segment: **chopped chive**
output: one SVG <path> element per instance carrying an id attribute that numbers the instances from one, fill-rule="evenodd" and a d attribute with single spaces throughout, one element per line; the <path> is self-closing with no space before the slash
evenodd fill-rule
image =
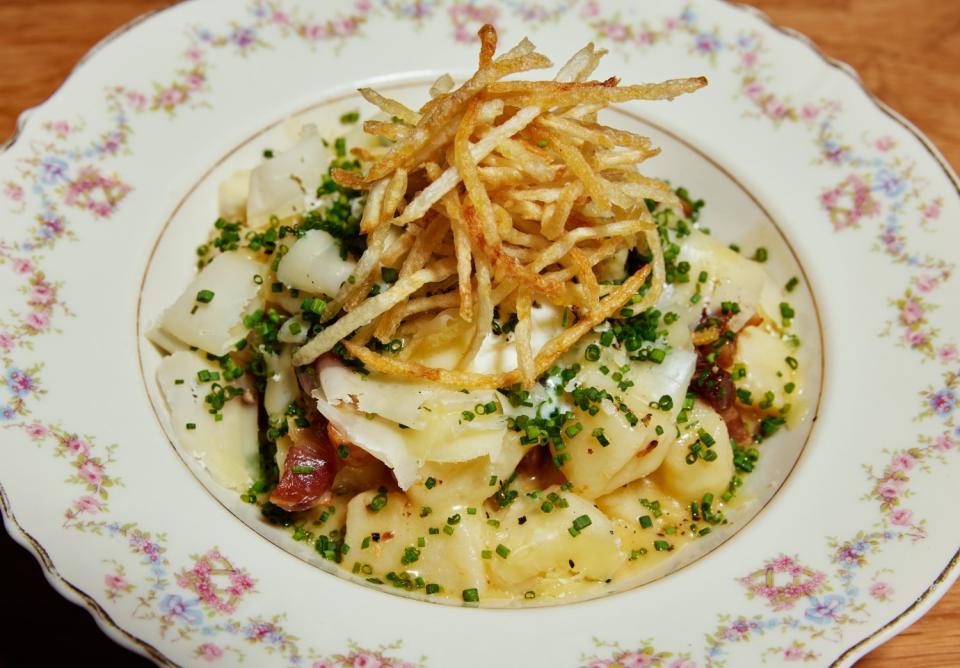
<path id="1" fill-rule="evenodd" d="M 368 510 L 375 513 L 378 512 L 387 505 L 388 499 L 385 487 L 380 487 L 378 492 L 367 506 Z"/>
<path id="2" fill-rule="evenodd" d="M 198 292 L 196 296 L 196 301 L 202 303 L 210 303 L 214 298 L 215 294 L 212 290 L 203 289 Z"/>

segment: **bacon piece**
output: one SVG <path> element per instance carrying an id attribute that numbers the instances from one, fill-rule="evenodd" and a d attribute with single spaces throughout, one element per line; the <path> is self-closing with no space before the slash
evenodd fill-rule
<path id="1" fill-rule="evenodd" d="M 715 340 L 704 345 L 696 345 L 697 359 L 695 374 L 691 381 L 689 389 L 713 407 L 725 422 L 730 438 L 737 443 L 746 443 L 752 436 L 744 417 L 745 411 L 736 401 L 736 388 L 731 374 L 728 370 L 733 367 L 737 349 L 737 332 L 730 338 L 728 324 L 732 314 L 725 315 L 721 313 L 709 315 L 704 310 L 698 329 L 715 328 L 720 330 Z M 759 318 L 755 315 L 747 326 Z M 713 363 L 707 358 L 713 354 Z"/>
<path id="2" fill-rule="evenodd" d="M 720 414 L 726 425 L 729 437 L 739 444 L 745 444 L 751 440 L 751 434 L 748 430 L 738 405 L 734 404 Z"/>
<path id="3" fill-rule="evenodd" d="M 279 483 L 270 496 L 270 501 L 285 510 L 292 512 L 307 510 L 320 504 L 329 496 L 335 474 L 335 453 L 321 426 L 304 429 L 291 429 L 291 437 L 294 442 L 287 455 Z"/>
<path id="4" fill-rule="evenodd" d="M 706 402 L 719 413 L 723 413 L 733 404 L 735 397 L 735 387 L 730 373 L 702 357 L 698 357 L 697 364 L 693 378 L 690 384 L 690 390 Z"/>

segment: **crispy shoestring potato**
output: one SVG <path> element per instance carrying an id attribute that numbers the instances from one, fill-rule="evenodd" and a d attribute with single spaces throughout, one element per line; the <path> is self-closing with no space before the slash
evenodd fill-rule
<path id="1" fill-rule="evenodd" d="M 293 363 L 305 366 L 341 343 L 349 354 L 373 370 L 396 376 L 425 379 L 456 388 L 498 388 L 519 383 L 527 387 L 592 329 L 633 301 L 642 309 L 656 303 L 665 281 L 663 254 L 645 199 L 674 208 L 681 204 L 667 184 L 638 173 L 638 165 L 658 152 L 648 138 L 597 123 L 597 114 L 610 103 L 637 100 L 668 100 L 703 87 L 707 81 L 700 77 L 637 85 L 620 85 L 619 79 L 587 80 L 606 52 L 589 44 L 574 55 L 551 81 L 503 80 L 508 76 L 552 66 L 527 39 L 497 58 L 497 33 L 491 25 L 481 27 L 478 71 L 458 88 L 449 76 L 440 77 L 430 90 L 431 99 L 418 111 L 366 87 L 360 91 L 364 98 L 392 117 L 394 121 L 366 121 L 363 130 L 393 142 L 375 157 L 366 173 L 336 168 L 331 175 L 340 185 L 367 192 L 360 228 L 368 241 L 351 278 L 329 302 L 321 318 L 330 324 L 294 353 Z M 502 373 L 477 373 L 468 370 L 490 330 L 496 308 L 515 313 L 516 369 Z M 575 322 L 534 351 L 532 310 L 539 302 L 575 308 Z M 454 369 L 428 367 L 410 359 L 411 354 L 449 341 L 455 335 L 470 342 Z M 633 247 L 650 260 L 619 284 L 600 281 L 600 264 L 614 254 Z M 455 325 L 427 334 L 419 325 L 443 313 L 453 314 Z M 382 291 L 372 290 L 385 269 L 396 274 L 395 282 Z M 379 351 L 397 336 L 403 337 L 402 353 Z"/>

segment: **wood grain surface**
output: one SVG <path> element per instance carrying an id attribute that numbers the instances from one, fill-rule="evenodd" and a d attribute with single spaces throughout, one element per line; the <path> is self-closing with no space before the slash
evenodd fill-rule
<path id="1" fill-rule="evenodd" d="M 812 38 L 826 54 L 854 65 L 868 89 L 912 121 L 937 145 L 952 165 L 960 165 L 960 114 L 955 112 L 960 95 L 960 2 L 956 0 L 756 0 L 751 3 L 763 10 L 778 24 L 796 29 Z M 169 4 L 158 0 L 1 0 L 0 21 L 5 36 L 0 41 L 0 140 L 12 134 L 19 111 L 42 102 L 56 89 L 87 50 L 108 33 L 138 15 Z M 887 666 L 935 668 L 960 666 L 960 587 L 955 587 L 923 619 L 863 659 L 858 665 L 863 668 Z M 79 619 L 66 601 L 58 600 L 43 611 L 46 619 L 70 616 L 71 624 L 85 624 L 84 643 L 93 642 L 97 634 L 90 619 Z M 26 587 L 35 591 L 48 588 L 35 563 L 32 569 L 22 568 L 24 578 L 34 579 Z M 10 551 L 19 549 L 4 535 L 0 550 L 0 558 L 11 559 Z M 116 660 L 132 666 L 135 659 L 117 648 Z M 12 653 L 0 656 L 0 665 L 26 665 L 16 662 Z M 6 638 L 19 637 L 16 629 L 4 623 Z M 103 653 L 97 663 L 112 663 Z M 68 655 L 77 659 L 75 644 Z"/>

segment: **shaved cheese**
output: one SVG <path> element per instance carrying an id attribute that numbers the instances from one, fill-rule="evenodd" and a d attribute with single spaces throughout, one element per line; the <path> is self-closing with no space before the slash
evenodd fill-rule
<path id="1" fill-rule="evenodd" d="M 507 427 L 500 421 L 498 427 L 492 419 L 490 429 L 465 428 L 461 422 L 459 412 L 436 410 L 425 423 L 423 429 L 404 429 L 399 424 L 374 415 L 361 413 L 351 406 L 342 404 L 334 405 L 326 400 L 320 390 L 313 393 L 319 411 L 350 441 L 358 445 L 392 469 L 401 489 L 408 489 L 419 477 L 419 469 L 424 462 L 462 462 L 486 456 L 495 460 L 500 454 Z"/>
<path id="2" fill-rule="evenodd" d="M 181 351 L 164 358 L 158 367 L 158 382 L 168 407 L 177 448 L 183 455 L 195 459 L 220 485 L 239 491 L 247 490 L 259 474 L 258 410 L 256 405 L 248 404 L 237 398 L 227 402 L 221 412 L 222 418 L 219 422 L 210 414 L 205 399 L 211 384 L 199 382 L 197 375 L 199 370 L 219 371 L 218 367 L 207 360 L 205 356 L 194 352 Z"/>
<path id="3" fill-rule="evenodd" d="M 483 373 L 501 373 L 517 368 L 517 353 L 511 337 L 504 335 L 495 335 L 491 333 L 487 335 L 468 370 Z M 551 304 L 543 304 L 531 310 L 532 330 L 531 345 L 534 355 L 552 338 L 563 330 L 562 322 L 563 310 Z"/>
<path id="4" fill-rule="evenodd" d="M 492 401 L 499 405 L 497 392 L 489 390 L 479 390 L 463 393 L 426 381 L 411 380 L 374 372 L 363 376 L 339 363 L 323 363 L 318 374 L 321 388 L 328 402 L 351 405 L 361 412 L 374 414 L 391 421 L 415 429 L 424 429 L 426 425 L 435 421 L 434 413 L 453 412 L 459 415 L 465 410 L 473 410 L 476 405 Z M 465 423 L 471 427 L 489 425 L 493 420 L 482 418 Z M 495 422 L 492 428 L 500 428 Z"/>
<path id="5" fill-rule="evenodd" d="M 158 325 L 150 329 L 145 335 L 147 339 L 157 346 L 163 351 L 169 354 L 175 352 L 189 350 L 190 346 L 181 341 Z"/>
<path id="6" fill-rule="evenodd" d="M 356 262 L 341 258 L 339 245 L 331 235 L 321 230 L 309 230 L 291 246 L 278 265 L 277 272 L 278 280 L 291 287 L 308 292 L 324 294 L 330 296 L 336 295 L 342 285 L 354 271 Z"/>
<path id="7" fill-rule="evenodd" d="M 265 226 L 273 215 L 282 218 L 304 212 L 306 198 L 315 193 L 321 182 L 330 158 L 315 127 L 307 126 L 300 141 L 289 149 L 263 162 L 253 170 L 250 176 L 249 195 L 247 202 L 247 223 L 254 227 Z"/>
<path id="8" fill-rule="evenodd" d="M 246 333 L 243 323 L 244 316 L 263 306 L 263 299 L 260 293 L 260 285 L 254 281 L 254 276 L 266 277 L 269 272 L 268 267 L 240 251 L 224 253 L 216 257 L 200 271 L 181 296 L 163 315 L 160 325 L 166 332 L 188 345 L 218 356 L 226 354 Z M 202 289 L 215 293 L 209 304 L 197 302 L 197 295 Z"/>
<path id="9" fill-rule="evenodd" d="M 266 413 L 271 418 L 283 416 L 290 404 L 300 398 L 300 391 L 294 368 L 291 361 L 291 346 L 285 346 L 280 354 L 265 354 L 268 373 L 263 402 Z"/>
<path id="10" fill-rule="evenodd" d="M 466 370 L 478 373 L 498 373 L 507 372 L 517 367 L 517 356 L 512 335 L 489 333 L 484 339 L 477 354 Z M 563 310 L 551 304 L 545 303 L 531 310 L 531 318 L 533 326 L 531 340 L 534 355 L 552 338 L 563 331 Z M 427 366 L 442 368 L 454 368 L 468 347 L 469 341 L 454 340 L 413 359 Z M 421 331 L 425 333 L 448 326 L 455 321 L 456 316 L 443 312 L 434 319 L 435 323 L 427 323 Z"/>
<path id="11" fill-rule="evenodd" d="M 238 170 L 220 184 L 218 190 L 219 214 L 221 218 L 230 221 L 242 220 L 246 218 L 246 212 L 251 170 Z"/>

